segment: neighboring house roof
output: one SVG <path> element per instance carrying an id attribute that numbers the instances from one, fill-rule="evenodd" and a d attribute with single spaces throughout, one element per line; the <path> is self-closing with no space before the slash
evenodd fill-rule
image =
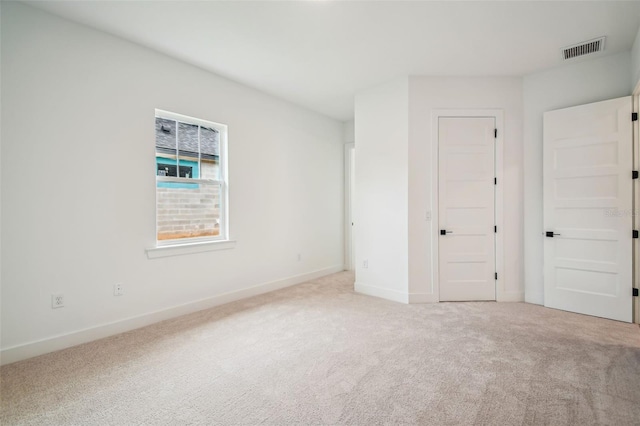
<path id="1" fill-rule="evenodd" d="M 199 126 L 156 117 L 155 129 L 156 137 L 156 148 L 159 152 L 176 154 L 176 126 L 177 124 L 178 142 L 179 155 L 198 157 L 198 128 Z M 219 132 L 215 129 L 200 127 L 200 151 L 203 158 L 216 159 L 219 155 Z"/>

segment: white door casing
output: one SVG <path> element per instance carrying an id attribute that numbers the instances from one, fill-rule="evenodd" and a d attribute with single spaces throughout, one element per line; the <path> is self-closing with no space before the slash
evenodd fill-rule
<path id="1" fill-rule="evenodd" d="M 344 221 L 345 243 L 345 270 L 355 270 L 355 248 L 353 230 L 354 232 L 354 207 L 353 203 L 355 198 L 355 143 L 349 143 L 344 145 L 345 186 L 344 198 L 345 214 Z"/>
<path id="2" fill-rule="evenodd" d="M 634 170 L 640 170 L 640 120 L 635 120 L 632 125 L 633 131 L 633 163 Z M 640 186 L 637 179 L 633 183 L 633 202 L 634 208 L 633 223 L 634 229 L 640 229 L 640 221 L 638 217 L 638 212 L 640 212 Z M 633 279 L 634 287 L 639 287 L 637 283 L 640 282 L 640 251 L 638 245 L 639 240 L 635 238 L 633 250 Z M 633 321 L 640 324 L 640 297 L 634 297 Z M 633 111 L 637 113 L 640 111 L 640 82 L 633 96 Z"/>
<path id="3" fill-rule="evenodd" d="M 495 137 L 496 122 L 495 117 L 438 117 L 439 168 L 438 191 L 438 240 L 439 301 L 496 300 L 496 249 L 495 231 L 496 221 L 495 198 Z"/>
<path id="4" fill-rule="evenodd" d="M 547 307 L 629 322 L 632 318 L 632 155 L 631 96 L 544 113 L 543 189 L 544 193 L 544 273 L 544 303 Z"/>

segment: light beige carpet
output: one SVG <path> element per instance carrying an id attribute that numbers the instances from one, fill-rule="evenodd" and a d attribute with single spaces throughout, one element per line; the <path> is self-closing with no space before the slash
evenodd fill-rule
<path id="1" fill-rule="evenodd" d="M 640 425 L 640 332 L 637 326 L 518 303 L 450 303 L 419 305 L 404 305 L 353 293 L 353 274 L 340 273 L 294 287 L 168 321 L 131 332 L 10 365 L 1 368 L 2 425 L 28 424 L 59 425 L 144 425 L 339 424 L 372 425 L 376 424 L 581 425 L 599 424 Z"/>

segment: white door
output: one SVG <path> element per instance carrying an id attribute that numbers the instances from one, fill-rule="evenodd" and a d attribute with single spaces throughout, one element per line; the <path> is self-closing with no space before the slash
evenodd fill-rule
<path id="1" fill-rule="evenodd" d="M 440 301 L 496 300 L 495 235 L 495 117 L 440 117 L 438 121 L 439 167 L 439 253 L 439 283 Z"/>
<path id="2" fill-rule="evenodd" d="M 631 96 L 549 112 L 544 115 L 544 252 L 544 300 L 547 307 L 629 322 L 632 318 L 632 170 Z"/>

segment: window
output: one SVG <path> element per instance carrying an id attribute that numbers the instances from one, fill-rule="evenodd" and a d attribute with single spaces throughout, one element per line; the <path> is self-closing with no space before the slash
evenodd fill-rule
<path id="1" fill-rule="evenodd" d="M 226 146 L 227 126 L 160 110 L 156 110 L 155 126 L 156 186 L 156 221 L 158 245 L 169 245 L 205 241 L 228 240 L 227 221 Z"/>

